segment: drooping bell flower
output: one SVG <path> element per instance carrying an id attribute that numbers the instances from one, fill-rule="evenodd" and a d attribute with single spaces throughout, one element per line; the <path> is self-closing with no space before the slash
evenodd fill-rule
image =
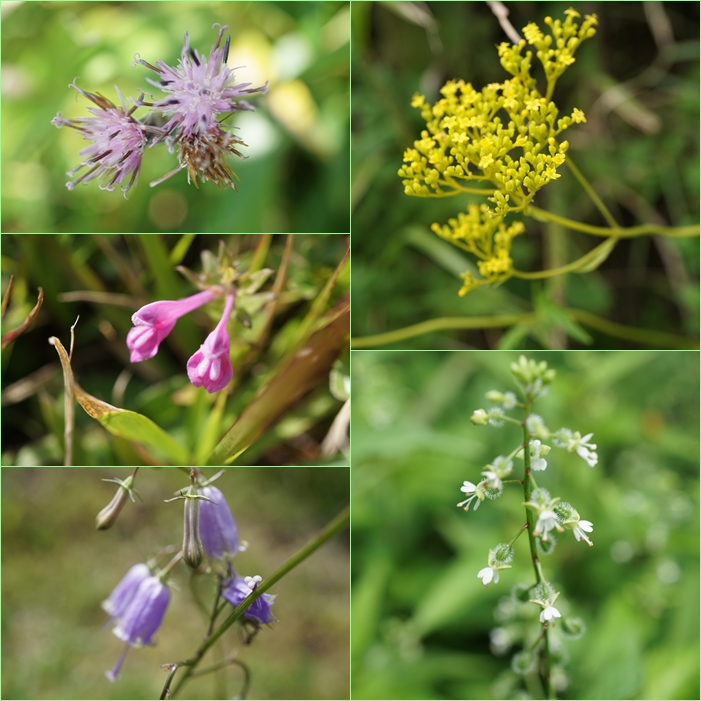
<path id="1" fill-rule="evenodd" d="M 248 577 L 240 577 L 232 571 L 231 576 L 223 582 L 222 595 L 234 608 L 240 605 L 255 589 L 262 580 L 260 576 Z M 259 624 L 270 623 L 277 620 L 270 610 L 276 599 L 276 595 L 271 595 L 264 593 L 258 598 L 244 611 L 243 618 Z"/>
<path id="2" fill-rule="evenodd" d="M 113 619 L 117 619 L 121 618 L 142 582 L 152 575 L 146 564 L 141 563 L 131 567 L 127 573 L 111 593 L 107 600 L 102 602 L 102 607 Z"/>
<path id="3" fill-rule="evenodd" d="M 203 500 L 200 506 L 200 536 L 206 554 L 212 559 L 225 560 L 226 557 L 234 557 L 239 550 L 238 531 L 232 514 L 222 492 L 212 485 L 198 489 L 199 494 L 206 497 L 212 501 Z"/>
<path id="4" fill-rule="evenodd" d="M 138 310 L 132 317 L 132 323 L 136 326 L 127 333 L 127 345 L 131 353 L 130 362 L 140 362 L 155 356 L 161 343 L 172 330 L 177 320 L 182 316 L 213 300 L 216 296 L 216 292 L 210 289 L 180 300 L 163 300 L 148 304 Z"/>
<path id="5" fill-rule="evenodd" d="M 125 658 L 129 647 L 139 647 L 147 645 L 154 645 L 153 636 L 161 625 L 170 600 L 170 592 L 167 586 L 157 576 L 148 576 L 142 580 L 122 614 L 112 632 L 118 638 L 126 643 L 123 651 L 113 669 L 106 672 L 107 678 L 111 681 L 116 681 Z"/>
<path id="6" fill-rule="evenodd" d="M 227 326 L 234 305 L 235 297 L 233 292 L 227 295 L 223 314 L 220 321 L 198 350 L 188 361 L 187 365 L 188 377 L 195 387 L 203 387 L 211 394 L 220 390 L 227 386 L 233 377 L 233 369 L 229 358 L 230 342 Z"/>

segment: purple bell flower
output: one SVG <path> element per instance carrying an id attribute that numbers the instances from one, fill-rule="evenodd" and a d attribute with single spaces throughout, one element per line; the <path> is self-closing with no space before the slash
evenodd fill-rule
<path id="1" fill-rule="evenodd" d="M 197 387 L 203 386 L 211 394 L 220 390 L 227 386 L 233 377 L 233 369 L 229 358 L 230 342 L 227 328 L 228 321 L 233 309 L 235 298 L 234 293 L 229 293 L 226 298 L 225 307 L 221 320 L 207 338 L 200 348 L 188 361 L 187 366 L 188 376 L 191 382 Z"/>
<path id="2" fill-rule="evenodd" d="M 201 500 L 200 509 L 200 537 L 206 554 L 212 559 L 225 560 L 226 557 L 234 557 L 239 549 L 238 533 L 236 524 L 222 492 L 212 485 L 198 489 L 199 494 L 213 501 Z"/>
<path id="3" fill-rule="evenodd" d="M 131 353 L 130 362 L 140 362 L 155 356 L 162 341 L 172 330 L 178 318 L 213 300 L 217 296 L 213 290 L 206 290 L 180 300 L 164 300 L 148 304 L 138 310 L 132 317 L 132 323 L 136 326 L 129 331 L 127 338 L 127 345 Z"/>
<path id="4" fill-rule="evenodd" d="M 113 669 L 105 673 L 110 681 L 116 681 L 129 648 L 155 644 L 151 638 L 161 625 L 163 619 L 170 600 L 170 591 L 157 576 L 149 576 L 142 580 L 122 614 L 113 630 L 113 634 L 126 643 L 125 647 Z"/>
<path id="5" fill-rule="evenodd" d="M 141 563 L 131 567 L 127 573 L 111 593 L 108 599 L 102 602 L 102 608 L 114 619 L 119 619 L 124 613 L 128 605 L 131 601 L 140 585 L 144 580 L 152 575 L 147 565 Z"/>
<path id="6" fill-rule="evenodd" d="M 253 592 L 261 580 L 260 576 L 250 577 L 241 577 L 232 572 L 231 576 L 222 585 L 222 596 L 234 607 L 240 605 L 248 595 Z M 277 620 L 270 610 L 277 596 L 264 593 L 245 610 L 243 617 L 259 624 L 268 623 Z"/>

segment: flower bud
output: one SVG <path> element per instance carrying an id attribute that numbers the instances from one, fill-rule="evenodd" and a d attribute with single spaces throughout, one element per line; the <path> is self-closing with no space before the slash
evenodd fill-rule
<path id="1" fill-rule="evenodd" d="M 487 412 L 483 409 L 479 409 L 474 411 L 470 419 L 471 422 L 476 425 L 486 425 L 489 418 Z"/>
<path id="2" fill-rule="evenodd" d="M 186 496 L 184 508 L 184 527 L 183 550 L 183 559 L 192 569 L 197 569 L 200 565 L 203 558 L 203 547 L 200 536 L 199 527 L 199 512 L 200 508 L 199 499 Z"/>
<path id="3" fill-rule="evenodd" d="M 504 394 L 496 390 L 492 390 L 486 394 L 486 398 L 490 401 L 497 403 L 500 403 L 504 401 Z"/>
<path id="4" fill-rule="evenodd" d="M 118 481 L 119 487 L 116 493 L 110 503 L 100 511 L 96 518 L 96 528 L 99 530 L 105 530 L 111 528 L 116 521 L 124 505 L 129 497 L 133 487 L 134 479 L 132 475 L 123 481 Z"/>

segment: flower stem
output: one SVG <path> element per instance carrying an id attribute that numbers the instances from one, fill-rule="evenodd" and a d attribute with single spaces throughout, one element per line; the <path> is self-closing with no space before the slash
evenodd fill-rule
<path id="1" fill-rule="evenodd" d="M 523 484 L 524 492 L 524 502 L 530 502 L 531 492 L 533 487 L 530 462 L 530 436 L 527 426 L 527 420 L 530 414 L 531 404 L 531 397 L 526 397 L 525 412 L 523 425 L 524 445 L 524 464 L 525 468 Z M 555 699 L 551 681 L 549 645 L 548 638 L 548 628 L 544 627 L 542 635 L 544 645 L 539 651 L 540 658 L 539 672 L 544 692 L 548 699 Z M 541 584 L 544 580 L 536 548 L 536 540 L 533 532 L 535 526 L 534 515 L 530 509 L 526 508 L 527 527 L 531 557 L 537 584 Z"/>
<path id="2" fill-rule="evenodd" d="M 206 653 L 231 625 L 237 621 L 251 604 L 278 581 L 301 563 L 331 538 L 339 533 L 348 525 L 350 518 L 350 509 L 348 505 L 308 543 L 275 571 L 272 575 L 260 583 L 252 593 L 238 606 L 234 610 L 212 634 L 207 636 L 193 656 L 188 660 L 178 663 L 178 666 L 186 666 L 187 670 L 179 680 L 172 694 L 173 698 L 183 685 L 194 673 L 200 662 Z M 164 688 L 162 698 L 165 698 L 165 693 L 168 689 Z"/>
<path id="3" fill-rule="evenodd" d="M 699 237 L 700 228 L 698 224 L 678 227 L 671 227 L 653 224 L 647 224 L 631 227 L 603 227 L 585 224 L 530 205 L 525 214 L 531 216 L 540 221 L 552 221 L 558 223 L 567 228 L 596 236 L 630 238 L 653 234 L 674 238 Z"/>

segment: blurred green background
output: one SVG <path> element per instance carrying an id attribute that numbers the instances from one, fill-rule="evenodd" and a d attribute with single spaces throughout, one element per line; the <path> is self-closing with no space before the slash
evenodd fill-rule
<path id="1" fill-rule="evenodd" d="M 127 504 L 114 527 L 105 533 L 94 530 L 94 518 L 117 490 L 114 484 L 102 482 L 101 478 L 126 478 L 132 469 L 100 468 L 2 468 L 2 697 L 17 699 L 157 699 L 167 676 L 161 665 L 190 657 L 204 636 L 207 619 L 192 599 L 190 570 L 179 564 L 173 571 L 172 598 L 163 623 L 155 637 L 156 647 L 129 650 L 119 682 L 112 684 L 104 678 L 104 671 L 112 668 L 124 645 L 103 626 L 107 618 L 100 605 L 132 565 L 147 560 L 168 545 L 182 543 L 182 502 L 162 503 L 188 484 L 187 475 L 174 468 L 141 468 L 135 485 L 143 500 Z M 263 628 L 249 647 L 244 646 L 236 624 L 224 634 L 221 645 L 211 650 L 202 667 L 233 653 L 252 669 L 251 699 L 348 699 L 349 584 L 347 532 L 333 539 L 275 585 L 271 592 L 279 596 L 272 610 L 279 621 Z M 265 578 L 302 547 L 348 503 L 349 479 L 348 469 L 296 468 L 229 468 L 215 485 L 224 493 L 248 549 L 233 560 L 236 571 L 243 576 L 259 574 Z M 192 679 L 178 696 L 193 699 L 233 698 L 241 689 L 243 676 L 239 667 L 230 666 L 222 673 Z M 209 608 L 213 600 L 212 577 L 196 577 L 196 589 Z"/>
<path id="2" fill-rule="evenodd" d="M 176 271 L 171 256 L 183 250 L 181 264 L 199 274 L 202 270 L 202 254 L 209 250 L 216 256 L 221 239 L 240 263 L 239 271 L 248 270 L 255 249 L 266 240 L 259 235 L 198 235 L 191 238 L 174 235 L 2 235 L 2 288 L 5 292 L 11 274 L 15 275 L 10 304 L 3 325 L 5 331 L 18 327 L 34 305 L 39 285 L 44 289 L 45 301 L 37 319 L 2 355 L 2 462 L 6 465 L 63 465 L 64 384 L 56 350 L 49 345 L 48 337 L 57 336 L 68 350 L 71 327 L 79 314 L 72 366 L 78 383 L 91 394 L 113 405 L 142 413 L 193 450 L 198 449 L 215 397 L 193 387 L 186 376 L 186 363 L 218 321 L 221 308 L 214 303 L 181 318 L 152 360 L 131 364 L 126 343 L 132 314 L 143 305 L 161 299 L 178 299 L 196 293 L 195 287 Z M 230 322 L 231 348 L 235 374 L 219 430 L 220 438 L 270 378 L 295 337 L 315 298 L 324 287 L 347 251 L 348 237 L 340 235 L 299 235 L 294 236 L 286 277 L 268 339 L 259 347 L 263 314 L 253 314 L 253 329 L 246 329 L 241 322 Z M 237 464 L 262 465 L 328 464 L 336 458 L 320 457 L 320 445 L 343 403 L 333 395 L 326 378 L 239 458 Z M 143 463 L 126 441 L 113 437 L 76 404 L 75 465 L 110 465 Z M 280 267 L 287 236 L 271 236 L 264 266 L 276 270 Z M 337 304 L 349 294 L 350 272 L 346 264 L 324 310 Z M 275 275 L 261 289 L 269 294 Z M 349 464 L 340 451 L 336 457 L 340 464 Z"/>
<path id="3" fill-rule="evenodd" d="M 2 231 L 33 232 L 348 232 L 349 226 L 349 2 L 33 2 L 2 4 L 3 109 L 2 114 Z M 162 60 L 174 66 L 181 53 L 184 32 L 189 31 L 191 46 L 207 56 L 216 36 L 215 22 L 230 26 L 231 46 L 228 65 L 236 70 L 236 80 L 259 86 L 270 80 L 269 95 L 251 97 L 257 111 L 240 113 L 226 122 L 236 126 L 248 147 L 241 149 L 248 159 L 229 158 L 230 164 L 240 178 L 239 193 L 204 182 L 197 191 L 182 172 L 153 189 L 148 185 L 177 166 L 177 159 L 163 146 L 145 151 L 139 185 L 129 191 L 127 202 L 120 191 L 102 192 L 95 181 L 68 192 L 65 173 L 79 164 L 78 150 L 88 145 L 73 128 L 56 129 L 50 122 L 59 110 L 66 117 L 88 116 L 89 102 L 67 86 L 78 75 L 81 89 L 102 94 L 116 104 L 115 82 L 125 96 L 137 97 L 140 89 L 158 92 L 145 81 L 155 77 L 144 66 L 131 67 L 135 52 L 152 64 Z M 142 117 L 148 112 L 144 107 L 135 114 Z"/>
<path id="4" fill-rule="evenodd" d="M 492 389 L 516 390 L 508 365 L 519 357 L 514 352 L 352 352 L 353 391 L 352 534 L 352 694 L 355 699 L 487 699 L 530 698 L 514 692 L 509 654 L 501 658 L 491 655 L 489 632 L 500 624 L 494 612 L 516 583 L 533 581 L 526 540 L 516 541 L 513 568 L 502 572 L 499 583 L 485 588 L 477 577 L 491 548 L 512 538 L 524 522 L 523 493 L 508 485 L 501 497 L 467 513 L 455 505 L 465 497 L 460 490 L 464 480 L 478 481 L 482 467 L 522 442 L 520 428 L 507 424 L 501 428 L 475 426 L 468 420 L 474 409 L 490 407 L 484 393 Z M 571 504 L 594 525 L 591 548 L 568 533 L 558 535 L 554 554 L 542 559 L 545 576 L 563 591 L 556 604 L 562 613 L 582 617 L 589 630 L 581 640 L 565 643 L 572 659 L 567 668 L 569 684 L 560 699 L 693 699 L 699 696 L 699 355 L 694 352 L 580 352 L 530 352 L 526 357 L 547 361 L 559 373 L 548 394 L 533 406 L 553 431 L 565 427 L 594 435 L 600 463 L 592 469 L 576 455 L 554 448 L 537 483 Z"/>
<path id="5" fill-rule="evenodd" d="M 438 317 L 483 316 L 540 312 L 534 331 L 510 334 L 501 329 L 438 331 L 402 341 L 393 348 L 587 348 L 639 348 L 647 345 L 587 327 L 567 337 L 559 307 L 578 308 L 630 327 L 669 331 L 699 342 L 699 239 L 638 238 L 619 242 L 609 259 L 594 273 L 569 275 L 546 282 L 512 279 L 497 289 L 479 288 L 461 299 L 459 273 L 475 268 L 475 259 L 429 231 L 433 222 L 445 223 L 468 205 L 469 195 L 437 199 L 407 197 L 397 173 L 405 150 L 413 145 L 425 124 L 410 102 L 417 91 L 433 104 L 447 79 L 461 78 L 478 88 L 510 77 L 499 64 L 496 46 L 507 39 L 486 3 L 468 2 L 388 3 L 352 3 L 353 148 L 352 213 L 354 257 L 354 340 Z M 697 3 L 581 2 L 573 5 L 582 14 L 598 14 L 598 33 L 578 49 L 575 62 L 558 81 L 554 97 L 562 115 L 581 107 L 588 121 L 567 130 L 571 157 L 622 226 L 652 223 L 680 226 L 699 222 L 699 7 Z M 576 259 L 602 241 L 598 238 L 554 228 L 525 218 L 527 233 L 514 241 L 513 255 L 517 269 L 531 271 L 556 267 Z M 535 204 L 562 216 L 596 225 L 606 225 L 566 165 L 561 178 L 538 193 Z M 543 26 L 543 17 L 561 18 L 571 2 L 510 2 L 509 19 L 518 32 L 531 21 Z M 651 338 L 647 347 L 680 347 Z M 543 91 L 540 63 L 534 72 Z"/>

